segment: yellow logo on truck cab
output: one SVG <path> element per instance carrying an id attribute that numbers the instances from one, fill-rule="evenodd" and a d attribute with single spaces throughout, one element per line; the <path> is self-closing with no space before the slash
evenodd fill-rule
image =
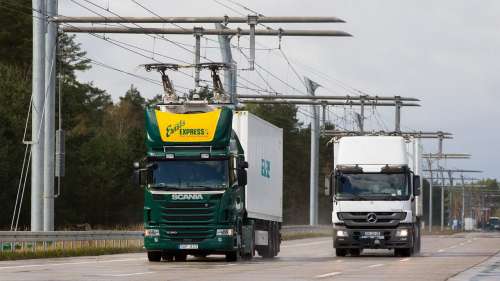
<path id="1" fill-rule="evenodd" d="M 219 108 L 213 111 L 204 113 L 179 114 L 155 110 L 156 117 L 162 141 L 165 142 L 209 142 L 213 140 L 220 115 L 221 111 Z"/>

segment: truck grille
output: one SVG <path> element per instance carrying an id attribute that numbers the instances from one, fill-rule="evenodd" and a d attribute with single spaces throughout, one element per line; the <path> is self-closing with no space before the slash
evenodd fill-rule
<path id="1" fill-rule="evenodd" d="M 205 200 L 207 201 L 189 202 L 167 202 L 163 204 L 161 222 L 162 226 L 162 237 L 171 240 L 176 240 L 190 242 L 198 242 L 208 238 L 212 238 L 215 236 L 216 220 L 216 211 L 218 200 Z"/>
<path id="2" fill-rule="evenodd" d="M 338 218 L 344 222 L 347 227 L 355 228 L 360 227 L 364 228 L 377 227 L 397 227 L 400 221 L 406 219 L 406 212 L 338 212 Z"/>

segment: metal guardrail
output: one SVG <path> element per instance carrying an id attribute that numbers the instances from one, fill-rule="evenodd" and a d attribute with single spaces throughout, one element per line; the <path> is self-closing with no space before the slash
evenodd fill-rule
<path id="1" fill-rule="evenodd" d="M 43 242 L 66 241 L 78 241 L 111 240 L 130 240 L 143 239 L 143 231 L 109 231 L 100 230 L 96 231 L 56 231 L 42 232 L 20 231 L 0 231 L 0 242 Z"/>
<path id="2" fill-rule="evenodd" d="M 45 251 L 50 249 L 59 250 L 85 248 L 122 248 L 132 246 L 142 247 L 143 239 L 143 231 L 113 231 L 99 230 L 97 231 L 58 231 L 42 232 L 20 231 L 0 231 L 0 252 L 29 251 Z"/>
<path id="3" fill-rule="evenodd" d="M 66 241 L 110 240 L 130 240 L 143 239 L 143 231 L 125 231 L 103 230 L 98 230 L 94 231 L 50 231 L 46 232 L 16 231 L 0 231 L 0 242 L 43 242 Z M 331 225 L 318 225 L 314 226 L 304 225 L 286 225 L 281 227 L 283 232 L 311 232 L 331 229 Z"/>
<path id="4" fill-rule="evenodd" d="M 94 231 L 56 231 L 42 232 L 20 231 L 0 231 L 0 251 L 32 250 L 30 251 L 45 250 L 52 248 L 55 249 L 94 247 L 128 247 L 130 244 L 138 246 L 142 245 L 143 241 L 143 231 L 122 231 L 100 230 Z M 314 226 L 304 225 L 286 225 L 282 227 L 282 233 L 299 233 L 322 232 L 328 231 L 333 228 L 329 225 L 318 225 Z"/>

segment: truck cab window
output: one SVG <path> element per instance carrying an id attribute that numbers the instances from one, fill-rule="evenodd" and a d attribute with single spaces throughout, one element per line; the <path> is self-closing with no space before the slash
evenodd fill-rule
<path id="1" fill-rule="evenodd" d="M 368 199 L 373 200 L 379 199 L 383 200 L 388 199 L 397 199 L 401 200 L 402 197 L 408 197 L 410 193 L 410 190 L 408 182 L 408 176 L 402 173 L 394 174 L 375 173 L 347 174 L 348 173 L 338 175 L 338 183 L 337 196 L 341 198 L 346 197 L 361 196 Z"/>
<path id="2" fill-rule="evenodd" d="M 227 160 L 206 160 L 202 161 L 198 160 L 172 160 L 168 161 L 157 161 L 152 170 L 152 176 L 151 187 L 159 189 L 187 190 L 225 189 L 229 184 L 229 164 Z"/>

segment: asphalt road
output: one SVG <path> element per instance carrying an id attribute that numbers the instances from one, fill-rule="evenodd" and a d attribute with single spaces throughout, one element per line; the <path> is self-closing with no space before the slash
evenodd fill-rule
<path id="1" fill-rule="evenodd" d="M 144 253 L 111 255 L 95 257 L 60 258 L 37 260 L 11 261 L 0 262 L 0 280 L 154 280 L 198 280 L 233 280 L 354 280 L 446 280 L 451 278 L 455 281 L 468 280 L 500 280 L 500 234 L 490 234 L 473 233 L 450 236 L 424 236 L 422 254 L 418 256 L 407 258 L 393 257 L 391 252 L 383 250 L 368 250 L 360 257 L 335 257 L 332 247 L 331 238 L 304 239 L 284 242 L 279 257 L 271 260 L 256 258 L 251 261 L 232 263 L 225 262 L 222 256 L 214 256 L 203 259 L 191 258 L 186 262 L 172 262 L 148 263 Z"/>

